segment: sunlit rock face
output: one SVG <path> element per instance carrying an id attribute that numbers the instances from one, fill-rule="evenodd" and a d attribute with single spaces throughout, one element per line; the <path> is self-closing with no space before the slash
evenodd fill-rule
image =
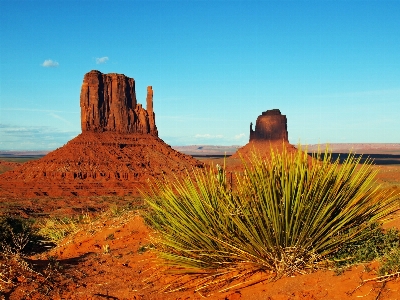
<path id="1" fill-rule="evenodd" d="M 273 110 L 268 110 L 262 113 L 262 115 L 258 116 L 256 123 L 255 130 L 253 130 L 251 122 L 250 126 L 250 141 L 259 140 L 281 141 L 288 142 L 287 121 L 286 115 L 282 115 L 279 109 L 271 109 Z"/>
<path id="2" fill-rule="evenodd" d="M 153 91 L 151 85 L 147 89 L 147 110 L 137 103 L 136 96 L 134 79 L 121 74 L 112 73 L 106 74 L 94 70 L 85 74 L 82 85 L 80 97 L 81 117 L 81 125 L 82 131 L 102 132 L 109 131 L 119 133 L 137 133 L 150 134 L 158 136 L 158 132 L 155 123 L 155 115 L 153 111 Z"/>

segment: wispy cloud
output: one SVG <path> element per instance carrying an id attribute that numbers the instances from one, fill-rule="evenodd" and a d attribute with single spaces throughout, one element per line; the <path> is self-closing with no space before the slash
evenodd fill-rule
<path id="1" fill-rule="evenodd" d="M 77 114 L 81 112 L 77 111 L 67 111 L 55 110 L 41 109 L 23 108 L 1 108 L 1 111 L 24 111 L 39 112 L 60 113 L 68 113 Z"/>
<path id="2" fill-rule="evenodd" d="M 219 135 L 203 134 L 197 134 L 193 137 L 203 139 L 219 139 L 223 138 L 223 135 Z"/>
<path id="3" fill-rule="evenodd" d="M 102 64 L 106 63 L 109 59 L 106 55 L 105 57 L 97 58 L 96 59 L 96 64 Z"/>
<path id="4" fill-rule="evenodd" d="M 59 65 L 60 64 L 56 61 L 50 60 L 52 59 L 47 59 L 49 60 L 45 60 L 42 64 L 43 67 L 58 67 Z"/>
<path id="5" fill-rule="evenodd" d="M 74 137 L 80 133 L 77 131 L 63 131 L 47 126 L 30 126 L 28 127 L 4 124 L 0 124 L 0 150 L 52 150 L 63 145 Z"/>
<path id="6" fill-rule="evenodd" d="M 52 112 L 51 111 L 48 115 L 56 119 L 63 121 L 63 122 L 68 124 L 71 125 L 71 122 L 70 122 L 62 117 Z"/>
<path id="7" fill-rule="evenodd" d="M 234 136 L 234 138 L 235 140 L 239 140 L 245 137 L 245 134 L 243 133 L 241 133 Z"/>

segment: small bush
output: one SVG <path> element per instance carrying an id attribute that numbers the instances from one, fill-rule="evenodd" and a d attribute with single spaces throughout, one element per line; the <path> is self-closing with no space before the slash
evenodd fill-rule
<path id="1" fill-rule="evenodd" d="M 311 159 L 300 147 L 296 154 L 288 154 L 285 149 L 281 154 L 271 150 L 271 160 L 262 160 L 255 155 L 249 163 L 245 163 L 245 174 L 236 178 L 238 184 L 237 191 L 228 190 L 225 171 L 221 169 L 216 173 L 211 169 L 205 172 L 196 171 L 185 179 L 168 182 L 155 182 L 150 193 L 143 193 L 146 201 L 153 210 L 147 216 L 147 221 L 157 232 L 155 239 L 156 250 L 165 263 L 185 273 L 198 273 L 216 276 L 223 274 L 234 273 L 237 278 L 260 271 L 273 273 L 277 277 L 314 268 L 322 261 L 340 251 L 343 245 L 353 244 L 359 240 L 359 234 L 376 222 L 381 222 L 390 214 L 398 209 L 397 196 L 373 186 L 376 171 L 372 171 L 370 159 L 360 165 L 360 159 L 350 155 L 341 165 L 338 160 L 332 162 L 330 152 L 314 154 Z"/>
<path id="2" fill-rule="evenodd" d="M 84 218 L 80 217 L 76 218 L 65 217 L 61 218 L 52 217 L 42 221 L 39 232 L 42 236 L 56 243 L 60 241 L 67 236 L 79 230 L 79 224 L 84 223 Z"/>
<path id="3" fill-rule="evenodd" d="M 31 219 L 26 219 L 17 217 L 7 216 L 2 216 L 0 219 L 0 250 L 7 248 L 8 251 L 12 251 L 16 253 L 29 252 L 33 250 L 36 246 L 40 237 L 38 235 L 37 229 L 34 225 L 35 221 Z"/>
<path id="4" fill-rule="evenodd" d="M 40 236 L 39 237 L 33 220 L 10 216 L 1 216 L 0 219 L 0 295 L 14 286 L 17 278 L 23 274 L 29 276 L 42 275 L 32 269 L 31 265 L 26 261 L 26 255 L 32 254 L 33 251 L 38 249 Z"/>
<path id="5" fill-rule="evenodd" d="M 400 247 L 400 234 L 399 230 L 393 228 L 385 232 L 379 224 L 374 223 L 359 233 L 357 239 L 344 243 L 336 253 L 330 257 L 335 263 L 336 267 L 342 267 L 358 263 L 368 262 L 386 255 L 396 248 Z"/>
<path id="6" fill-rule="evenodd" d="M 383 256 L 381 265 L 378 270 L 378 274 L 381 276 L 398 273 L 400 272 L 400 249 L 399 247 L 395 247 L 388 253 L 387 253 Z"/>

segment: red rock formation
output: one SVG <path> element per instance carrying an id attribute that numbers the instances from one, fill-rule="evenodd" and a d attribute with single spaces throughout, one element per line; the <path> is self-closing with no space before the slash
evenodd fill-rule
<path id="1" fill-rule="evenodd" d="M 141 104 L 137 104 L 135 88 L 135 82 L 133 78 L 129 78 L 122 74 L 118 74 L 114 73 L 106 74 L 94 70 L 85 74 L 81 90 L 80 98 L 81 114 L 81 124 L 82 132 L 88 131 L 99 132 L 109 131 L 121 133 L 140 133 L 158 135 L 157 129 L 155 125 L 155 118 L 152 101 L 153 93 L 151 87 L 148 88 L 147 105 L 148 112 L 142 108 Z"/>
<path id="2" fill-rule="evenodd" d="M 12 195 L 22 197 L 49 196 L 88 195 L 138 194 L 138 189 L 144 188 L 149 179 L 186 175 L 186 170 L 201 166 L 201 163 L 192 157 L 176 151 L 166 144 L 159 138 L 149 134 L 124 134 L 109 132 L 98 133 L 94 132 L 83 132 L 65 145 L 39 160 L 28 162 L 13 170 L 0 175 L 0 195 Z"/>
<path id="3" fill-rule="evenodd" d="M 15 162 L 4 161 L 0 160 L 0 174 L 10 170 L 14 169 L 19 166 L 21 165 L 21 163 Z"/>
<path id="4" fill-rule="evenodd" d="M 82 133 L 62 147 L 48 154 L 39 160 L 26 163 L 12 170 L 0 175 L 0 196 L 14 197 L 59 196 L 78 195 L 86 196 L 93 195 L 117 195 L 131 194 L 138 195 L 140 189 L 144 189 L 150 179 L 186 175 L 186 170 L 202 166 L 202 163 L 190 156 L 177 152 L 161 140 L 158 136 L 153 108 L 153 91 L 151 85 L 147 89 L 147 111 L 140 105 L 136 103 L 134 80 L 123 75 L 117 74 L 103 74 L 98 71 L 91 71 L 85 75 L 82 86 L 81 95 L 81 117 Z"/>
<path id="5" fill-rule="evenodd" d="M 250 127 L 250 141 L 255 140 L 266 140 L 273 141 L 277 140 L 281 141 L 288 142 L 287 121 L 286 116 L 281 114 L 280 109 L 272 109 L 262 113 L 262 115 L 258 116 L 256 123 L 255 130 L 253 131 L 251 122 Z"/>
<path id="6" fill-rule="evenodd" d="M 150 133 L 157 135 L 158 135 L 158 132 L 155 123 L 155 115 L 153 109 L 153 93 L 152 86 L 148 86 L 147 89 L 146 105 L 149 121 L 148 120 Z"/>
<path id="7" fill-rule="evenodd" d="M 251 158 L 252 154 L 256 153 L 262 157 L 265 158 L 269 157 L 272 148 L 274 151 L 281 152 L 285 147 L 290 152 L 296 151 L 296 148 L 289 143 L 288 139 L 287 124 L 287 120 L 285 115 L 282 115 L 279 109 L 272 109 L 262 113 L 262 115 L 258 116 L 256 123 L 255 130 L 252 129 L 252 122 L 250 125 L 250 136 L 249 143 L 239 149 L 236 153 L 231 156 L 231 158 L 236 159 L 242 157 L 247 158 Z"/>

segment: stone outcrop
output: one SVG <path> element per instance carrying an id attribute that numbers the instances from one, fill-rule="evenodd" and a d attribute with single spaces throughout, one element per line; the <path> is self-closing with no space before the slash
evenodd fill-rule
<path id="1" fill-rule="evenodd" d="M 173 149 L 158 137 L 153 108 L 153 90 L 151 86 L 147 87 L 146 110 L 136 102 L 135 83 L 133 79 L 120 74 L 103 74 L 98 71 L 92 71 L 84 75 L 80 98 L 82 133 L 60 148 L 55 150 L 38 160 L 25 163 L 0 175 L 0 195 L 10 197 L 68 196 L 115 195 L 139 195 L 139 190 L 145 190 L 149 180 L 171 178 L 178 176 L 187 176 L 187 170 L 204 166 L 201 162 L 188 155 L 183 154 Z"/>
<path id="2" fill-rule="evenodd" d="M 101 132 L 108 131 L 120 133 L 137 133 L 150 134 L 158 136 L 158 132 L 155 123 L 155 115 L 153 111 L 153 91 L 151 85 L 147 89 L 147 110 L 137 103 L 134 79 L 121 74 L 112 73 L 106 74 L 94 70 L 85 74 L 82 85 L 80 97 L 81 115 L 81 124 L 82 132 L 88 131 L 97 132 Z"/>
<path id="3" fill-rule="evenodd" d="M 257 140 L 265 140 L 274 141 L 278 140 L 281 141 L 288 142 L 287 121 L 286 115 L 282 115 L 279 109 L 271 109 L 273 110 L 268 110 L 262 113 L 262 115 L 258 116 L 256 123 L 255 130 L 253 130 L 251 122 L 250 126 L 250 141 Z"/>
<path id="4" fill-rule="evenodd" d="M 290 153 L 295 153 L 296 148 L 288 142 L 287 119 L 285 115 L 282 115 L 279 109 L 272 109 L 264 112 L 257 119 L 255 129 L 253 130 L 252 122 L 250 125 L 250 136 L 249 143 L 238 149 L 237 152 L 232 155 L 231 158 L 236 159 L 243 158 L 250 159 L 254 153 L 263 158 L 269 158 L 271 153 L 271 149 L 278 152 L 282 152 L 284 148 Z"/>

